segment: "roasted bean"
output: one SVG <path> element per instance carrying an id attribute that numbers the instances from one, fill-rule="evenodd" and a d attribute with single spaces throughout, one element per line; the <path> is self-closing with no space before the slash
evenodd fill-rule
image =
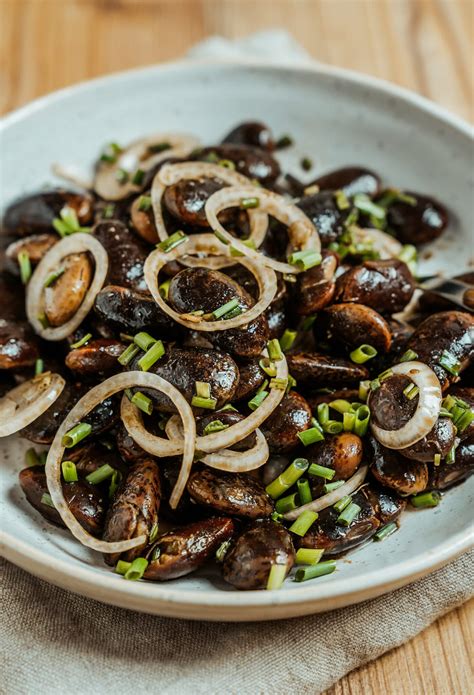
<path id="1" fill-rule="evenodd" d="M 428 467 L 426 463 L 417 461 L 413 461 L 405 458 L 398 452 L 384 447 L 372 437 L 370 438 L 371 462 L 370 470 L 375 479 L 384 486 L 394 490 L 402 495 L 412 495 L 421 492 L 427 487 L 428 481 Z"/>
<path id="2" fill-rule="evenodd" d="M 430 197 L 414 193 L 407 193 L 416 199 L 416 206 L 405 202 L 398 201 L 389 206 L 387 213 L 387 226 L 402 243 L 419 245 L 432 241 L 439 237 L 448 224 L 448 213 L 445 207 Z"/>
<path id="3" fill-rule="evenodd" d="M 399 450 L 401 454 L 407 458 L 418 461 L 424 461 L 428 463 L 433 463 L 435 455 L 440 455 L 443 460 L 454 444 L 455 441 L 456 431 L 451 419 L 442 417 L 437 420 L 431 431 L 424 437 L 411 446 L 407 448 Z"/>
<path id="4" fill-rule="evenodd" d="M 39 352 L 38 341 L 31 328 L 26 322 L 16 322 L 0 319 L 0 369 L 14 370 L 16 371 L 34 365 L 36 360 L 39 356 Z"/>
<path id="5" fill-rule="evenodd" d="M 237 402 L 243 400 L 248 400 L 263 383 L 265 379 L 265 375 L 259 364 L 259 358 L 250 358 L 250 359 L 238 361 L 238 367 L 240 376 L 238 385 L 234 395 L 233 400 Z"/>
<path id="6" fill-rule="evenodd" d="M 373 308 L 380 312 L 389 314 L 401 311 L 409 303 L 415 288 L 415 283 L 412 275 L 407 265 L 402 261 L 395 259 L 368 261 L 346 272 L 337 278 L 335 300 L 339 302 L 357 302 Z"/>
<path id="7" fill-rule="evenodd" d="M 297 313 L 303 316 L 311 315 L 322 309 L 332 301 L 335 290 L 334 276 L 337 266 L 337 257 L 332 253 L 327 251 L 323 251 L 321 264 L 312 268 L 298 276 L 295 292 L 295 301 Z"/>
<path id="8" fill-rule="evenodd" d="M 316 340 L 322 339 L 336 346 L 341 345 L 352 351 L 362 344 L 369 344 L 381 352 L 389 352 L 391 345 L 391 334 L 390 329 L 386 321 L 378 312 L 371 308 L 357 303 L 335 304 L 323 310 L 318 317 L 318 321 L 314 324 L 313 329 Z"/>
<path id="9" fill-rule="evenodd" d="M 6 269 L 14 275 L 20 275 L 18 259 L 19 252 L 27 253 L 32 266 L 36 266 L 50 248 L 60 240 L 56 233 L 44 233 L 25 237 L 9 244 L 5 252 L 6 262 Z"/>
<path id="10" fill-rule="evenodd" d="M 329 191 L 324 191 L 311 195 L 307 195 L 301 198 L 297 205 L 313 223 L 318 231 L 323 247 L 327 247 L 330 243 L 338 241 L 341 236 L 345 231 L 344 221 L 346 221 L 349 211 L 345 210 L 341 211 L 337 205 L 333 192 Z"/>
<path id="11" fill-rule="evenodd" d="M 6 210 L 3 221 L 3 226 L 5 233 L 23 237 L 30 235 L 51 232 L 53 219 L 59 216 L 62 209 L 67 206 L 76 213 L 80 225 L 86 225 L 92 220 L 93 202 L 89 195 L 75 193 L 64 190 L 54 190 L 45 192 L 40 192 L 22 197 L 14 201 Z"/>
<path id="12" fill-rule="evenodd" d="M 303 385 L 309 387 L 316 387 L 338 386 L 344 384 L 349 384 L 363 380 L 368 378 L 368 371 L 365 366 L 356 364 L 347 359 L 310 352 L 295 352 L 287 355 L 287 359 L 289 371 L 296 380 L 299 385 Z"/>
<path id="13" fill-rule="evenodd" d="M 192 227 L 209 228 L 209 224 L 205 212 L 205 205 L 210 196 L 217 191 L 223 188 L 224 184 L 221 180 L 208 178 L 200 179 L 184 179 L 166 188 L 163 197 L 163 202 L 166 208 L 171 215 L 182 224 Z M 229 218 L 229 214 L 225 214 L 222 222 Z"/>
<path id="14" fill-rule="evenodd" d="M 304 184 L 307 186 L 317 185 L 321 191 L 331 191 L 342 190 L 346 196 L 352 196 L 362 193 L 372 197 L 377 195 L 380 191 L 381 185 L 381 181 L 379 176 L 371 170 L 361 167 L 344 167 L 327 173 L 319 177 L 308 184 Z"/>
<path id="15" fill-rule="evenodd" d="M 99 222 L 94 229 L 94 234 L 107 251 L 109 262 L 108 274 L 106 280 L 107 284 L 125 287 L 138 291 L 148 292 L 147 286 L 144 279 L 144 272 L 143 267 L 149 251 L 149 246 L 126 227 L 122 222 L 115 220 Z"/>
<path id="16" fill-rule="evenodd" d="M 82 347 L 72 349 L 67 355 L 65 359 L 66 366 L 77 374 L 85 376 L 96 375 L 108 375 L 120 371 L 121 367 L 117 360 L 127 346 L 116 340 L 96 339 L 98 340 L 92 340 Z"/>
<path id="17" fill-rule="evenodd" d="M 204 435 L 204 430 L 209 423 L 218 420 L 224 425 L 231 426 L 245 419 L 245 416 L 235 411 L 228 410 L 226 411 L 214 411 L 197 419 L 196 424 L 197 434 L 200 436 Z M 256 436 L 255 432 L 252 432 L 243 439 L 231 446 L 232 450 L 237 451 L 246 451 L 254 446 L 256 442 Z"/>
<path id="18" fill-rule="evenodd" d="M 267 125 L 261 122 L 250 121 L 241 123 L 228 133 L 222 141 L 223 144 L 228 144 L 247 145 L 260 148 L 264 150 L 273 151 L 275 146 L 272 131 Z"/>
<path id="19" fill-rule="evenodd" d="M 438 466 L 431 466 L 428 487 L 440 490 L 446 489 L 470 477 L 474 472 L 474 437 L 472 434 L 469 439 L 462 441 L 455 450 L 455 460 L 453 464 L 442 463 Z"/>
<path id="20" fill-rule="evenodd" d="M 140 209 L 140 197 L 137 197 L 132 204 L 130 212 L 133 226 L 142 239 L 151 244 L 157 244 L 159 240 L 154 220 L 154 217 L 152 208 L 145 210 Z"/>
<path id="21" fill-rule="evenodd" d="M 234 163 L 237 171 L 251 179 L 255 179 L 266 186 L 271 185 L 277 179 L 280 174 L 280 168 L 278 163 L 268 151 L 253 146 L 236 144 L 222 144 L 222 145 L 204 148 L 195 154 L 195 158 L 202 161 L 219 160 L 229 160 Z"/>
<path id="22" fill-rule="evenodd" d="M 371 484 L 365 488 L 369 499 L 375 510 L 376 514 L 382 525 L 385 525 L 394 522 L 399 517 L 406 507 L 407 502 L 393 491 L 385 489 L 376 484 L 371 482 Z"/>
<path id="23" fill-rule="evenodd" d="M 325 440 L 314 444 L 305 449 L 305 455 L 311 463 L 316 463 L 325 467 L 333 469 L 336 471 L 333 481 L 342 480 L 346 480 L 352 476 L 358 468 L 362 460 L 363 452 L 362 440 L 359 436 L 350 432 L 343 432 L 339 434 L 331 436 L 327 436 Z"/>
<path id="24" fill-rule="evenodd" d="M 76 313 L 84 299 L 91 283 L 93 273 L 91 263 L 86 253 L 70 254 L 61 261 L 61 269 L 64 271 L 53 284 L 44 289 L 44 312 L 50 326 L 61 326 L 71 319 Z"/>
<path id="25" fill-rule="evenodd" d="M 271 453 L 285 453 L 290 451 L 296 447 L 300 442 L 298 437 L 298 433 L 307 430 L 311 425 L 312 414 L 308 403 L 303 397 L 294 391 L 290 391 L 283 399 L 277 407 L 261 426 L 262 431 L 267 440 Z"/>

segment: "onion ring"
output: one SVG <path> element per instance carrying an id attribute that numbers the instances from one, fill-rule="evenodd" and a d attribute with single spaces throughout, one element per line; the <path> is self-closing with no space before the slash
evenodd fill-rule
<path id="1" fill-rule="evenodd" d="M 37 334 L 46 340 L 55 341 L 62 340 L 71 334 L 82 322 L 94 304 L 95 298 L 103 285 L 108 271 L 108 256 L 106 251 L 99 241 L 88 233 L 75 233 L 62 239 L 48 250 L 35 269 L 26 289 L 26 311 L 28 319 Z M 72 253 L 89 252 L 95 259 L 95 268 L 94 277 L 80 306 L 76 313 L 69 321 L 58 327 L 44 327 L 38 317 L 43 313 L 43 297 L 45 283 L 49 275 L 59 267 L 62 259 Z"/>
<path id="2" fill-rule="evenodd" d="M 21 430 L 43 414 L 56 400 L 64 389 L 65 379 L 57 373 L 45 372 L 13 388 L 0 399 L 0 437 L 4 437 Z"/>
<path id="3" fill-rule="evenodd" d="M 185 157 L 200 144 L 198 139 L 188 134 L 168 133 L 161 133 L 134 141 L 121 151 L 113 163 L 99 163 L 93 185 L 96 192 L 99 196 L 107 200 L 118 200 L 123 199 L 141 190 L 141 186 L 133 183 L 130 178 L 137 170 L 148 171 L 165 159 L 177 157 Z M 147 156 L 149 152 L 149 147 L 158 143 L 168 143 L 170 147 L 158 153 Z M 129 174 L 129 180 L 121 184 L 117 178 L 118 170 L 123 170 Z"/>
<path id="4" fill-rule="evenodd" d="M 243 420 L 221 431 L 206 435 L 196 437 L 195 448 L 206 453 L 211 453 L 230 448 L 256 430 L 272 413 L 279 404 L 286 392 L 276 388 L 271 388 L 268 395 L 257 409 L 252 412 Z M 169 440 L 154 436 L 144 428 L 141 411 L 137 408 L 127 399 L 123 398 L 121 404 L 121 419 L 129 435 L 133 438 L 135 442 L 149 453 L 159 457 L 175 456 L 183 453 L 183 441 Z M 287 379 L 288 375 L 288 369 L 286 359 L 276 362 L 277 368 L 276 378 Z M 263 356 L 268 356 L 265 350 Z M 215 411 L 217 417 L 219 411 Z"/>
<path id="5" fill-rule="evenodd" d="M 288 520 L 294 520 L 304 511 L 308 510 L 318 512 L 335 504 L 340 499 L 347 495 L 352 494 L 364 481 L 368 471 L 368 464 L 363 464 L 352 477 L 345 481 L 343 485 L 321 497 L 284 514 L 284 518 Z"/>
<path id="6" fill-rule="evenodd" d="M 390 449 L 403 449 L 417 442 L 429 433 L 438 419 L 441 405 L 442 396 L 440 383 L 434 371 L 424 363 L 417 361 L 409 361 L 395 365 L 391 369 L 394 374 L 407 376 L 419 389 L 419 397 L 416 411 L 411 419 L 403 426 L 396 430 L 385 430 L 371 421 L 370 425 L 374 437 L 384 446 Z M 368 402 L 370 408 L 370 394 Z"/>
<path id="7" fill-rule="evenodd" d="M 193 463 L 195 432 L 195 421 L 190 407 L 179 391 L 167 381 L 154 374 L 135 371 L 119 373 L 109 378 L 86 393 L 74 406 L 59 427 L 49 450 L 45 468 L 48 488 L 53 502 L 63 521 L 77 540 L 86 546 L 103 553 L 117 553 L 124 552 L 144 543 L 147 539 L 144 535 L 128 540 L 116 542 L 101 541 L 85 531 L 71 512 L 64 497 L 61 484 L 61 463 L 65 449 L 62 443 L 62 437 L 100 402 L 123 389 L 138 386 L 143 386 L 161 391 L 173 401 L 182 419 L 184 428 L 183 459 L 178 479 L 170 498 L 170 507 L 176 508 L 186 484 Z"/>
<path id="8" fill-rule="evenodd" d="M 375 228 L 359 228 L 355 227 L 352 231 L 353 240 L 357 243 L 364 243 L 367 239 L 371 242 L 373 250 L 379 253 L 381 259 L 399 258 L 398 257 L 403 248 L 402 244 L 391 235 Z"/>
<path id="9" fill-rule="evenodd" d="M 192 316 L 188 314 L 180 314 L 174 311 L 161 295 L 158 286 L 158 275 L 160 271 L 168 262 L 178 259 L 185 253 L 198 253 L 204 251 L 212 255 L 217 254 L 222 256 L 222 250 L 216 247 L 216 238 L 211 234 L 195 234 L 166 254 L 157 247 L 147 258 L 144 265 L 144 277 L 149 290 L 156 302 L 164 312 L 178 323 L 192 330 L 209 332 L 226 330 L 246 325 L 256 318 L 268 308 L 277 291 L 277 279 L 274 271 L 269 268 L 262 267 L 262 263 L 257 263 L 252 259 L 241 257 L 236 258 L 236 261 L 248 269 L 256 278 L 259 288 L 260 296 L 258 301 L 250 308 L 234 318 L 214 321 L 205 321 L 199 316 Z"/>
<path id="10" fill-rule="evenodd" d="M 285 274 L 295 274 L 303 271 L 291 264 L 277 261 L 258 252 L 232 236 L 222 225 L 218 219 L 218 214 L 229 207 L 239 207 L 243 198 L 259 198 L 259 209 L 271 215 L 287 226 L 290 242 L 289 247 L 304 251 L 314 251 L 320 254 L 321 246 L 318 232 L 312 222 L 295 204 L 288 201 L 282 196 L 266 190 L 252 186 L 232 186 L 217 191 L 206 201 L 205 210 L 208 221 L 215 234 L 224 239 L 223 243 L 231 245 L 245 256 L 251 258 L 268 267 Z"/>

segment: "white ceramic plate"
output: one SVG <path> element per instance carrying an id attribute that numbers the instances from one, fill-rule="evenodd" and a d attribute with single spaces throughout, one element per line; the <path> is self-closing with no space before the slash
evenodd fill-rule
<path id="1" fill-rule="evenodd" d="M 284 167 L 300 175 L 298 160 L 309 153 L 317 166 L 310 176 L 346 164 L 361 164 L 376 169 L 389 183 L 437 196 L 455 212 L 450 231 L 430 249 L 435 252 L 424 268 L 460 272 L 468 263 L 469 234 L 473 216 L 472 143 L 468 126 L 426 100 L 380 81 L 347 72 L 316 67 L 303 69 L 204 63 L 179 63 L 119 74 L 86 83 L 45 97 L 7 117 L 2 124 L 2 205 L 15 196 L 55 181 L 49 171 L 52 162 L 75 163 L 87 169 L 103 145 L 110 141 L 126 142 L 149 132 L 183 130 L 198 134 L 205 142 L 214 143 L 239 121 L 259 118 L 269 123 L 277 135 L 290 132 L 298 144 L 281 157 Z M 455 558 L 473 543 L 472 517 L 474 478 L 447 493 L 438 509 L 404 514 L 401 531 L 380 544 L 370 544 L 339 561 L 337 573 L 302 585 L 289 580 L 279 592 L 237 592 L 207 571 L 165 584 L 127 582 L 104 567 L 101 557 L 76 544 L 66 532 L 51 527 L 26 503 L 17 483 L 17 473 L 23 466 L 24 443 L 15 438 L 1 442 L 2 469 L 0 491 L 3 552 L 6 558 L 45 580 L 86 596 L 132 609 L 169 616 L 209 620 L 253 620 L 289 617 L 332 609 L 374 597 L 412 581 Z"/>

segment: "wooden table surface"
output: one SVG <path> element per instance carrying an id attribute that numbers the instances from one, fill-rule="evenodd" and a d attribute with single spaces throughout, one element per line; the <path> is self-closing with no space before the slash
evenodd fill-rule
<path id="1" fill-rule="evenodd" d="M 324 62 L 376 75 L 417 91 L 472 121 L 474 113 L 474 73 L 472 60 L 474 0 L 0 0 L 0 112 L 7 112 L 46 92 L 105 73 L 176 58 L 195 42 L 210 34 L 237 37 L 256 30 L 279 26 L 288 29 L 314 57 Z M 330 695 L 354 694 L 379 695 L 472 694 L 472 625 L 474 621 L 473 601 L 444 617 L 410 642 L 345 677 L 330 691 Z"/>

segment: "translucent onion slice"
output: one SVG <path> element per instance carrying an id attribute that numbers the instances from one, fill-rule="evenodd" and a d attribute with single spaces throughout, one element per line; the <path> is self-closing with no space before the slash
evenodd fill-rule
<path id="1" fill-rule="evenodd" d="M 86 175 L 85 172 L 79 169 L 74 164 L 66 164 L 54 163 L 51 167 L 52 172 L 55 176 L 71 183 L 81 189 L 91 190 L 93 186 L 93 180 Z"/>
<path id="2" fill-rule="evenodd" d="M 69 509 L 63 494 L 61 483 L 61 464 L 65 451 L 62 441 L 63 436 L 97 405 L 105 399 L 124 389 L 137 386 L 155 389 L 165 394 L 173 401 L 182 419 L 184 432 L 183 447 L 183 459 L 178 479 L 170 498 L 170 504 L 172 508 L 176 507 L 183 492 L 192 466 L 194 452 L 195 432 L 195 421 L 190 407 L 179 391 L 168 382 L 155 374 L 136 371 L 131 371 L 112 376 L 88 391 L 75 405 L 61 424 L 49 450 L 45 468 L 47 479 L 47 484 L 53 503 L 65 524 L 76 538 L 86 546 L 103 553 L 117 553 L 124 552 L 145 542 L 147 538 L 143 535 L 126 541 L 110 542 L 100 540 L 92 536 L 82 527 Z"/>
<path id="3" fill-rule="evenodd" d="M 284 514 L 284 518 L 288 520 L 294 520 L 304 511 L 308 510 L 318 512 L 333 505 L 345 496 L 354 493 L 364 481 L 368 471 L 368 465 L 362 465 L 351 478 L 348 479 L 342 486 L 310 502 Z"/>
<path id="4" fill-rule="evenodd" d="M 268 395 L 257 409 L 251 413 L 243 420 L 224 430 L 196 438 L 196 449 L 207 453 L 211 453 L 230 448 L 256 430 L 272 413 L 279 404 L 283 397 L 285 392 L 276 388 L 271 388 Z M 123 398 L 121 405 L 121 418 L 128 433 L 138 445 L 153 455 L 161 457 L 180 455 L 183 451 L 183 440 L 167 440 L 153 435 L 145 429 L 141 411 L 132 404 L 127 398 Z M 288 366 L 284 357 L 281 361 L 276 362 L 277 368 L 276 378 L 287 379 L 288 375 Z M 262 356 L 268 356 L 265 350 Z M 218 417 L 218 410 L 215 416 Z"/>
<path id="5" fill-rule="evenodd" d="M 367 240 L 371 242 L 373 250 L 379 253 L 381 259 L 386 259 L 397 258 L 402 250 L 402 244 L 391 235 L 387 233 L 374 228 L 354 228 L 352 231 L 352 236 L 355 243 L 365 243 Z"/>
<path id="6" fill-rule="evenodd" d="M 98 166 L 94 182 L 94 188 L 97 194 L 107 200 L 118 200 L 123 199 L 141 190 L 141 186 L 133 183 L 133 176 L 137 170 L 148 171 L 161 162 L 169 158 L 179 158 L 188 156 L 200 143 L 198 139 L 188 134 L 172 133 L 160 133 L 137 140 L 129 144 L 117 157 L 114 163 L 100 162 Z M 161 143 L 168 143 L 170 147 L 160 152 L 150 155 L 149 147 Z M 120 183 L 119 178 L 120 169 L 128 173 L 128 180 L 124 183 Z"/>
<path id="7" fill-rule="evenodd" d="M 257 469 L 266 463 L 269 457 L 269 448 L 266 439 L 260 429 L 257 429 L 255 433 L 257 439 L 255 445 L 246 451 L 234 451 L 230 449 L 224 449 L 217 452 L 205 455 L 197 460 L 211 467 L 216 469 L 234 473 L 239 473 Z M 167 422 L 165 430 L 167 435 L 171 441 L 177 440 L 182 442 L 183 432 L 181 424 L 177 416 L 172 416 Z"/>
<path id="8" fill-rule="evenodd" d="M 151 191 L 152 202 L 156 229 L 161 240 L 168 238 L 168 234 L 162 213 L 162 198 L 167 187 L 175 184 L 182 180 L 209 178 L 216 178 L 231 186 L 252 186 L 251 180 L 245 176 L 225 167 L 210 163 L 202 162 L 185 162 L 181 163 L 164 165 L 154 178 Z M 260 209 L 249 209 L 248 214 L 250 226 L 250 239 L 256 247 L 260 246 L 264 239 L 268 228 L 268 215 Z M 202 267 L 213 267 L 211 268 L 225 267 L 235 264 L 235 259 L 220 259 L 220 266 L 215 259 L 206 259 Z M 184 259 L 184 265 L 195 266 L 192 260 Z M 260 189 L 253 186 L 254 193 Z"/>
<path id="9" fill-rule="evenodd" d="M 57 373 L 45 372 L 15 387 L 0 399 L 0 437 L 4 437 L 14 433 L 27 426 L 41 415 L 54 403 L 61 393 L 65 385 L 65 380 Z"/>
<path id="10" fill-rule="evenodd" d="M 438 418 L 441 405 L 442 396 L 440 383 L 434 371 L 424 363 L 417 361 L 410 361 L 391 366 L 392 374 L 403 375 L 409 378 L 419 389 L 417 408 L 412 418 L 403 426 L 397 430 L 385 430 L 371 421 L 370 425 L 374 437 L 384 446 L 391 449 L 402 449 L 412 445 L 428 434 L 435 424 Z M 370 394 L 368 404 L 370 408 Z"/>
<path id="11" fill-rule="evenodd" d="M 316 228 L 306 215 L 297 206 L 280 195 L 254 186 L 232 186 L 217 191 L 206 201 L 205 210 L 210 226 L 223 242 L 232 246 L 246 256 L 264 265 L 282 273 L 294 274 L 302 271 L 293 265 L 277 261 L 272 258 L 263 255 L 232 236 L 222 225 L 218 219 L 219 212 L 232 207 L 239 207 L 243 199 L 252 198 L 258 198 L 259 204 L 258 209 L 263 211 L 277 219 L 288 227 L 289 245 L 288 250 L 314 251 L 319 253 L 321 249 L 320 239 Z"/>
<path id="12" fill-rule="evenodd" d="M 26 289 L 26 311 L 28 319 L 37 334 L 46 340 L 55 341 L 63 340 L 72 333 L 82 322 L 92 308 L 96 296 L 103 286 L 108 270 L 108 256 L 106 251 L 99 241 L 88 233 L 75 233 L 64 238 L 48 250 L 35 269 Z M 60 268 L 61 262 L 69 254 L 88 252 L 93 256 L 95 263 L 95 271 L 92 281 L 82 302 L 77 312 L 69 321 L 58 327 L 44 327 L 39 318 L 44 312 L 44 289 L 45 283 L 50 274 Z"/>
<path id="13" fill-rule="evenodd" d="M 241 257 L 234 259 L 248 269 L 256 278 L 259 289 L 259 298 L 255 305 L 234 318 L 214 321 L 206 321 L 200 316 L 195 316 L 188 314 L 181 314 L 174 311 L 161 295 L 158 286 L 158 275 L 160 271 L 168 262 L 178 259 L 184 254 L 203 253 L 222 255 L 222 248 L 217 248 L 218 243 L 212 234 L 197 234 L 191 236 L 183 243 L 166 253 L 157 248 L 148 256 L 144 265 L 144 274 L 146 283 L 153 297 L 162 310 L 180 324 L 192 330 L 209 332 L 226 330 L 246 325 L 256 318 L 268 308 L 277 291 L 277 280 L 275 272 L 252 259 Z"/>

